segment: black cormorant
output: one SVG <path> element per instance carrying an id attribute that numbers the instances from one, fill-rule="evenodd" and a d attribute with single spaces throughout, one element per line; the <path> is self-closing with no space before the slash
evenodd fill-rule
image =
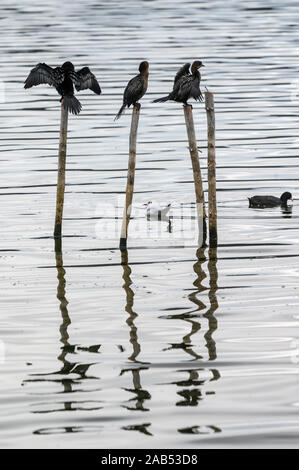
<path id="1" fill-rule="evenodd" d="M 76 72 L 72 63 L 67 61 L 60 67 L 53 68 L 44 63 L 40 63 L 31 70 L 25 82 L 24 88 L 29 88 L 41 84 L 48 84 L 56 88 L 57 92 L 61 95 L 63 102 L 65 109 L 75 115 L 79 114 L 82 107 L 81 104 L 74 95 L 74 84 L 77 91 L 86 89 L 90 89 L 97 94 L 101 94 L 101 88 L 96 78 L 87 66 Z"/>
<path id="2" fill-rule="evenodd" d="M 172 92 L 168 95 L 164 97 L 157 99 L 153 101 L 155 103 L 160 102 L 164 102 L 170 100 L 183 103 L 188 106 L 187 99 L 193 98 L 198 101 L 203 101 L 203 97 L 200 88 L 200 81 L 201 77 L 200 73 L 198 69 L 204 66 L 201 61 L 194 61 L 191 68 L 191 74 L 192 75 L 188 74 L 187 63 L 180 69 L 176 75 Z"/>
<path id="3" fill-rule="evenodd" d="M 143 97 L 146 92 L 148 86 L 149 64 L 147 61 L 142 61 L 139 66 L 139 71 L 140 73 L 129 81 L 125 89 L 123 96 L 123 104 L 120 109 L 115 118 L 115 120 L 119 119 L 126 107 L 130 107 L 131 104 L 135 105 L 139 104 L 138 101 Z"/>

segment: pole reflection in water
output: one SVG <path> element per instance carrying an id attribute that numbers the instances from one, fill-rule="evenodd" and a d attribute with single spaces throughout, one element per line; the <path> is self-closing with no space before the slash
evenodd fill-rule
<path id="1" fill-rule="evenodd" d="M 132 346 L 132 354 L 127 358 L 136 364 L 145 364 L 137 359 L 141 351 L 141 347 L 138 341 L 138 332 L 134 321 L 139 315 L 133 310 L 134 302 L 134 292 L 131 287 L 132 283 L 131 277 L 131 269 L 128 263 L 128 253 L 126 249 L 121 252 L 121 263 L 123 270 L 123 278 L 124 282 L 123 286 L 126 296 L 126 303 L 125 310 L 129 315 L 126 321 L 130 331 L 130 342 Z M 134 411 L 149 411 L 149 409 L 144 406 L 145 401 L 151 399 L 150 393 L 146 390 L 142 389 L 140 373 L 141 370 L 148 370 L 148 366 L 141 365 L 136 367 L 128 368 L 122 370 L 121 375 L 127 372 L 132 372 L 132 380 L 133 388 L 125 388 L 124 390 L 134 395 L 129 401 L 130 405 L 123 405 L 127 410 Z M 142 423 L 144 424 L 132 425 L 123 427 L 123 429 L 137 431 L 148 435 L 152 435 L 147 429 L 152 423 Z"/>
<path id="2" fill-rule="evenodd" d="M 59 329 L 60 333 L 60 341 L 62 344 L 62 350 L 57 359 L 62 362 L 62 369 L 57 373 L 65 375 L 72 374 L 76 374 L 80 377 L 76 379 L 64 378 L 60 381 L 64 389 L 63 393 L 69 393 L 77 391 L 73 390 L 73 386 L 77 385 L 86 379 L 92 378 L 85 376 L 92 363 L 87 363 L 71 362 L 66 359 L 68 353 L 76 353 L 79 351 L 91 353 L 98 353 L 101 345 L 100 344 L 83 347 L 70 344 L 69 339 L 68 328 L 71 323 L 68 310 L 68 302 L 66 298 L 66 289 L 65 270 L 63 266 L 63 257 L 61 239 L 55 239 L 55 254 L 57 273 L 58 284 L 57 287 L 57 299 L 61 302 L 59 306 L 62 318 L 62 322 Z M 82 406 L 73 400 L 68 402 L 64 402 L 64 406 L 65 410 L 86 410 L 86 408 L 83 401 Z M 102 406 L 93 406 L 88 408 L 88 410 L 93 411 L 102 409 Z M 97 377 L 91 377 L 95 379 Z"/>
<path id="3" fill-rule="evenodd" d="M 127 250 L 121 252 L 121 262 L 123 270 L 123 278 L 124 282 L 123 287 L 125 291 L 126 295 L 126 303 L 125 310 L 129 315 L 126 322 L 130 329 L 130 343 L 132 344 L 133 350 L 132 355 L 127 359 L 138 362 L 136 358 L 137 358 L 140 352 L 140 345 L 138 342 L 137 329 L 134 323 L 134 321 L 138 315 L 133 309 L 134 301 L 134 292 L 131 288 L 132 282 L 130 275 L 131 275 L 131 269 L 128 263 L 128 254 Z"/>
<path id="4" fill-rule="evenodd" d="M 202 327 L 201 322 L 190 319 L 190 316 L 200 316 L 208 320 L 208 328 L 204 335 L 206 342 L 206 347 L 208 351 L 209 360 L 214 360 L 217 358 L 216 349 L 216 344 L 212 337 L 213 333 L 217 328 L 217 321 L 214 314 L 218 307 L 218 303 L 216 294 L 218 289 L 217 252 L 217 248 L 210 248 L 208 254 L 209 256 L 207 265 L 209 276 L 209 288 L 202 285 L 202 281 L 207 277 L 203 269 L 203 264 L 207 261 L 204 248 L 199 248 L 196 253 L 197 261 L 193 267 L 197 277 L 193 284 L 197 289 L 188 296 L 189 300 L 196 305 L 196 308 L 187 313 L 188 318 L 184 319 L 192 325 L 191 332 L 183 338 L 184 342 L 191 344 L 191 336 L 198 332 Z M 198 295 L 207 290 L 208 288 L 209 308 L 205 311 L 204 311 L 207 307 L 198 296 Z M 188 353 L 201 359 L 203 358 L 193 351 Z"/>
<path id="5" fill-rule="evenodd" d="M 220 375 L 219 371 L 215 368 L 210 369 L 203 366 L 196 368 L 194 362 L 196 361 L 199 365 L 205 358 L 204 352 L 200 353 L 196 351 L 192 343 L 192 336 L 195 342 L 196 335 L 203 331 L 203 336 L 208 353 L 208 361 L 213 361 L 217 358 L 216 349 L 216 343 L 212 336 L 218 327 L 215 313 L 218 307 L 217 294 L 218 285 L 217 256 L 217 248 L 209 249 L 207 258 L 205 252 L 205 248 L 198 248 L 196 254 L 197 260 L 193 267 L 196 277 L 193 285 L 197 288 L 188 295 L 189 300 L 195 305 L 195 308 L 183 314 L 170 316 L 173 319 L 180 319 L 191 324 L 191 331 L 183 337 L 182 341 L 179 345 L 172 344 L 170 350 L 179 347 L 192 358 L 192 367 L 180 371 L 189 374 L 186 379 L 174 382 L 180 389 L 178 393 L 180 400 L 176 402 L 176 406 L 190 406 L 194 407 L 198 406 L 201 401 L 216 393 L 212 390 L 205 390 L 206 384 L 219 379 Z M 178 432 L 204 434 L 212 432 L 221 432 L 220 427 L 212 425 L 205 426 L 193 426 L 189 428 L 184 428 L 178 429 Z M 207 267 L 209 283 L 209 287 L 204 286 L 203 281 L 208 277 L 203 267 L 207 262 Z M 205 303 L 208 296 L 208 305 Z"/>
<path id="6" fill-rule="evenodd" d="M 198 294 L 202 294 L 207 288 L 201 284 L 206 278 L 206 274 L 203 269 L 203 265 L 206 261 L 205 250 L 204 248 L 198 248 L 196 254 L 197 258 L 197 262 L 194 264 L 193 269 L 197 277 L 193 283 L 193 284 L 197 289 L 191 293 L 190 293 L 188 297 L 190 301 L 196 305 L 195 309 L 190 311 L 187 313 L 188 317 L 184 320 L 191 324 L 191 329 L 190 333 L 184 336 L 183 340 L 185 344 L 189 344 L 189 348 L 185 351 L 187 352 L 196 359 L 203 359 L 203 356 L 197 353 L 192 349 L 191 344 L 191 337 L 198 332 L 201 328 L 201 323 L 192 319 L 192 317 L 198 317 L 199 312 L 203 311 L 206 307 L 205 303 L 203 303 L 201 299 L 198 298 Z"/>
<path id="7" fill-rule="evenodd" d="M 193 284 L 197 289 L 188 296 L 191 302 L 196 305 L 196 308 L 187 313 L 185 320 L 192 324 L 191 332 L 183 338 L 184 343 L 188 342 L 190 346 L 186 351 L 194 357 L 194 360 L 201 360 L 204 358 L 196 353 L 191 346 L 191 336 L 200 331 L 203 327 L 203 322 L 195 321 L 193 317 L 199 317 L 207 319 L 208 323 L 204 337 L 206 342 L 205 346 L 208 351 L 208 360 L 212 361 L 217 358 L 216 349 L 216 343 L 213 338 L 213 334 L 217 328 L 217 321 L 214 314 L 218 308 L 217 293 L 218 286 L 217 255 L 217 248 L 210 248 L 208 254 L 208 260 L 207 267 L 209 275 L 209 285 L 208 292 L 209 308 L 197 297 L 208 289 L 202 285 L 203 280 L 207 277 L 203 269 L 203 265 L 207 261 L 204 248 L 199 248 L 196 253 L 197 261 L 193 267 L 197 277 Z M 175 383 L 180 387 L 184 388 L 177 393 L 182 399 L 175 404 L 178 406 L 198 406 L 200 401 L 206 399 L 211 395 L 215 395 L 215 391 L 211 390 L 205 391 L 205 384 L 220 379 L 220 374 L 218 370 L 214 368 L 209 369 L 202 367 L 200 368 L 183 370 L 190 375 L 187 379 Z M 221 432 L 221 428 L 213 424 L 206 424 L 177 429 L 179 433 L 188 434 L 197 434 L 202 435 Z"/>
<path id="8" fill-rule="evenodd" d="M 60 341 L 62 344 L 62 351 L 58 358 L 63 364 L 59 374 L 67 374 L 72 373 L 79 374 L 81 378 L 85 378 L 85 375 L 88 369 L 92 364 L 80 364 L 76 362 L 70 362 L 66 359 L 67 353 L 76 353 L 76 346 L 69 343 L 68 327 L 71 323 L 68 311 L 68 302 L 66 298 L 66 289 L 65 270 L 63 266 L 63 257 L 61 239 L 55 239 L 55 254 L 57 273 L 58 284 L 57 287 L 57 299 L 61 302 L 59 306 L 62 318 L 62 322 L 59 329 L 60 333 Z M 62 381 L 65 388 L 65 392 L 71 392 L 72 380 L 67 379 Z M 79 348 L 77 349 L 93 352 L 98 352 L 100 345 L 95 345 L 88 348 Z"/>
<path id="9" fill-rule="evenodd" d="M 198 298 L 198 295 L 207 290 L 207 287 L 203 286 L 202 283 L 206 276 L 202 266 L 207 260 L 204 252 L 204 248 L 199 248 L 196 253 L 197 260 L 193 267 L 195 274 L 196 272 L 197 277 L 193 284 L 197 289 L 192 291 L 188 296 L 189 300 L 196 305 L 196 308 L 185 313 L 172 315 L 167 318 L 178 320 L 179 319 L 191 324 L 191 331 L 182 338 L 182 342 L 178 343 L 172 343 L 170 347 L 163 350 L 181 349 L 188 354 L 195 360 L 203 359 L 202 355 L 194 351 L 192 344 L 191 337 L 200 331 L 202 327 L 201 323 L 195 319 L 202 315 L 199 314 L 206 309 L 206 304 L 202 300 Z"/>
<path id="10" fill-rule="evenodd" d="M 58 400 L 56 394 L 65 394 L 69 397 L 77 391 L 78 385 L 83 383 L 87 379 L 96 377 L 86 377 L 86 372 L 93 363 L 88 363 L 70 362 L 67 358 L 67 354 L 75 354 L 78 350 L 94 353 L 98 352 L 100 345 L 95 345 L 85 348 L 70 344 L 69 337 L 68 328 L 71 322 L 68 310 L 68 302 L 66 298 L 66 287 L 65 270 L 63 266 L 63 256 L 61 239 L 55 239 L 55 258 L 58 282 L 57 287 L 57 298 L 59 301 L 59 305 L 62 321 L 59 327 L 60 341 L 62 344 L 61 351 L 57 358 L 62 364 L 61 368 L 56 371 L 47 373 L 31 374 L 32 378 L 23 382 L 33 382 L 37 383 L 42 382 L 54 382 L 62 385 L 63 390 L 54 394 L 50 402 L 50 396 L 47 394 L 49 401 L 45 410 L 45 406 L 40 409 L 33 411 L 34 414 L 55 413 L 63 411 L 86 410 L 93 411 L 103 408 L 99 406 L 94 406 L 86 408 L 84 402 L 79 402 L 74 399 L 64 400 L 62 401 Z M 45 434 L 60 433 L 81 432 L 83 428 L 76 426 L 67 426 L 57 427 L 52 428 L 43 428 L 35 430 L 33 434 Z M 68 378 L 69 374 L 73 375 L 77 373 L 78 377 Z"/>
<path id="11" fill-rule="evenodd" d="M 218 325 L 217 320 L 214 314 L 218 307 L 218 303 L 216 294 L 218 287 L 217 280 L 218 282 L 217 259 L 217 248 L 209 248 L 209 259 L 208 263 L 209 279 L 209 286 L 210 286 L 208 295 L 210 304 L 209 308 L 203 316 L 208 319 L 208 329 L 204 336 L 206 340 L 206 346 L 208 350 L 209 360 L 214 360 L 217 358 L 216 349 L 216 343 L 212 336 L 216 330 Z"/>
<path id="12" fill-rule="evenodd" d="M 57 288 L 57 298 L 61 304 L 59 306 L 62 318 L 62 322 L 59 330 L 61 335 L 60 340 L 63 345 L 61 354 L 57 358 L 62 361 L 63 365 L 62 373 L 65 373 L 64 369 L 69 372 L 69 367 L 70 363 L 66 360 L 66 356 L 68 352 L 72 349 L 68 341 L 69 335 L 67 330 L 71 322 L 68 312 L 68 307 L 67 309 L 68 302 L 65 296 L 66 292 L 65 287 L 66 287 L 65 272 L 63 265 L 62 242 L 60 237 L 59 239 L 55 239 L 55 255 L 57 274 L 58 283 Z M 71 392 L 71 386 L 69 390 Z"/>

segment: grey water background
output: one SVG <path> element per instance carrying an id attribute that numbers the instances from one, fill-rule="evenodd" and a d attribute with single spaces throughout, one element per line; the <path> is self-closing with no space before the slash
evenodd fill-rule
<path id="1" fill-rule="evenodd" d="M 298 198 L 298 78 L 299 8 L 297 1 L 118 1 L 102 2 L 94 0 L 51 2 L 2 0 L 0 19 L 1 102 L 0 107 L 1 212 L 0 421 L 0 447 L 136 448 L 299 447 Z M 217 133 L 217 170 L 219 242 L 217 253 L 197 249 L 191 239 L 195 230 L 190 213 L 195 198 L 182 107 L 175 103 L 151 104 L 152 100 L 170 90 L 177 67 L 194 59 L 203 59 L 202 87 L 215 92 Z M 70 115 L 62 254 L 55 254 L 52 234 L 54 221 L 60 105 L 55 90 L 43 85 L 24 91 L 23 82 L 32 67 L 41 60 L 55 67 L 69 58 L 79 68 L 89 64 L 104 90 L 100 97 L 84 91 L 78 95 L 84 109 L 78 117 Z M 130 110 L 116 123 L 112 121 L 120 106 L 125 84 L 136 73 L 140 60 L 150 61 L 149 91 L 143 99 L 138 137 L 136 180 L 128 259 L 122 264 L 116 235 L 126 182 Z M 289 189 L 295 197 L 293 211 L 248 209 L 247 197 L 256 194 L 279 194 Z M 146 222 L 143 204 L 149 200 L 172 203 L 173 229 L 169 235 L 166 222 Z M 203 104 L 195 103 L 194 116 L 206 191 L 206 118 Z"/>

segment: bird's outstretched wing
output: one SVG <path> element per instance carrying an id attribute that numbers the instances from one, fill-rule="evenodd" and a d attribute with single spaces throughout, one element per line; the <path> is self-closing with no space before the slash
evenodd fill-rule
<path id="1" fill-rule="evenodd" d="M 99 84 L 94 74 L 90 71 L 89 67 L 83 67 L 82 69 L 77 72 L 73 72 L 71 75 L 72 81 L 74 82 L 76 90 L 78 91 L 86 89 L 89 89 L 93 91 L 93 92 L 97 94 L 101 94 L 101 89 Z"/>
<path id="2" fill-rule="evenodd" d="M 190 93 L 192 85 L 192 75 L 185 77 L 177 82 L 174 87 L 173 94 L 174 92 L 179 101 L 182 101 L 186 99 L 190 96 Z"/>
<path id="3" fill-rule="evenodd" d="M 190 97 L 192 97 L 197 101 L 201 101 L 201 103 L 204 99 L 202 93 L 200 89 L 200 82 L 197 83 L 195 80 L 192 80 L 192 84 L 191 95 Z"/>
<path id="4" fill-rule="evenodd" d="M 180 68 L 176 74 L 174 79 L 174 83 L 175 83 L 182 77 L 186 75 L 190 75 L 189 69 L 191 64 L 190 63 L 186 63 Z"/>
<path id="5" fill-rule="evenodd" d="M 29 88 L 41 84 L 48 84 L 51 86 L 57 87 L 64 79 L 64 74 L 62 68 L 58 67 L 54 69 L 46 64 L 44 63 L 40 63 L 32 69 L 25 81 L 24 88 Z"/>

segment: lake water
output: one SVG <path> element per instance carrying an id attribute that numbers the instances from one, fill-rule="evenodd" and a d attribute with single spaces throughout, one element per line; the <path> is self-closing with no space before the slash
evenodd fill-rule
<path id="1" fill-rule="evenodd" d="M 297 1 L 147 1 L 71 1 L 3 0 L 1 12 L 1 101 L 0 106 L 1 214 L 0 447 L 130 448 L 299 447 L 299 273 L 298 182 L 299 120 L 298 75 L 299 7 Z M 178 67 L 195 59 L 203 60 L 202 85 L 215 93 L 217 137 L 217 184 L 219 243 L 218 252 L 195 248 L 193 215 L 194 191 L 182 106 L 173 102 L 154 104 L 150 101 L 169 92 Z M 52 235 L 55 209 L 60 102 L 55 90 L 43 85 L 25 91 L 22 84 L 32 67 L 40 61 L 55 66 L 71 59 L 77 68 L 89 65 L 101 84 L 102 96 L 83 91 L 79 97 L 83 107 L 80 116 L 70 116 L 62 254 L 55 253 Z M 112 121 L 121 104 L 124 85 L 136 74 L 140 60 L 150 61 L 150 86 L 142 104 L 138 137 L 135 193 L 127 259 L 122 259 L 118 247 L 117 225 L 120 221 L 126 183 L 130 110 L 117 122 Z M 279 195 L 287 189 L 294 194 L 293 210 L 249 209 L 247 197 L 256 194 Z M 150 200 L 172 204 L 172 234 L 166 222 L 146 222 L 143 204 Z M 204 105 L 196 102 L 193 108 L 206 191 L 206 119 Z"/>

